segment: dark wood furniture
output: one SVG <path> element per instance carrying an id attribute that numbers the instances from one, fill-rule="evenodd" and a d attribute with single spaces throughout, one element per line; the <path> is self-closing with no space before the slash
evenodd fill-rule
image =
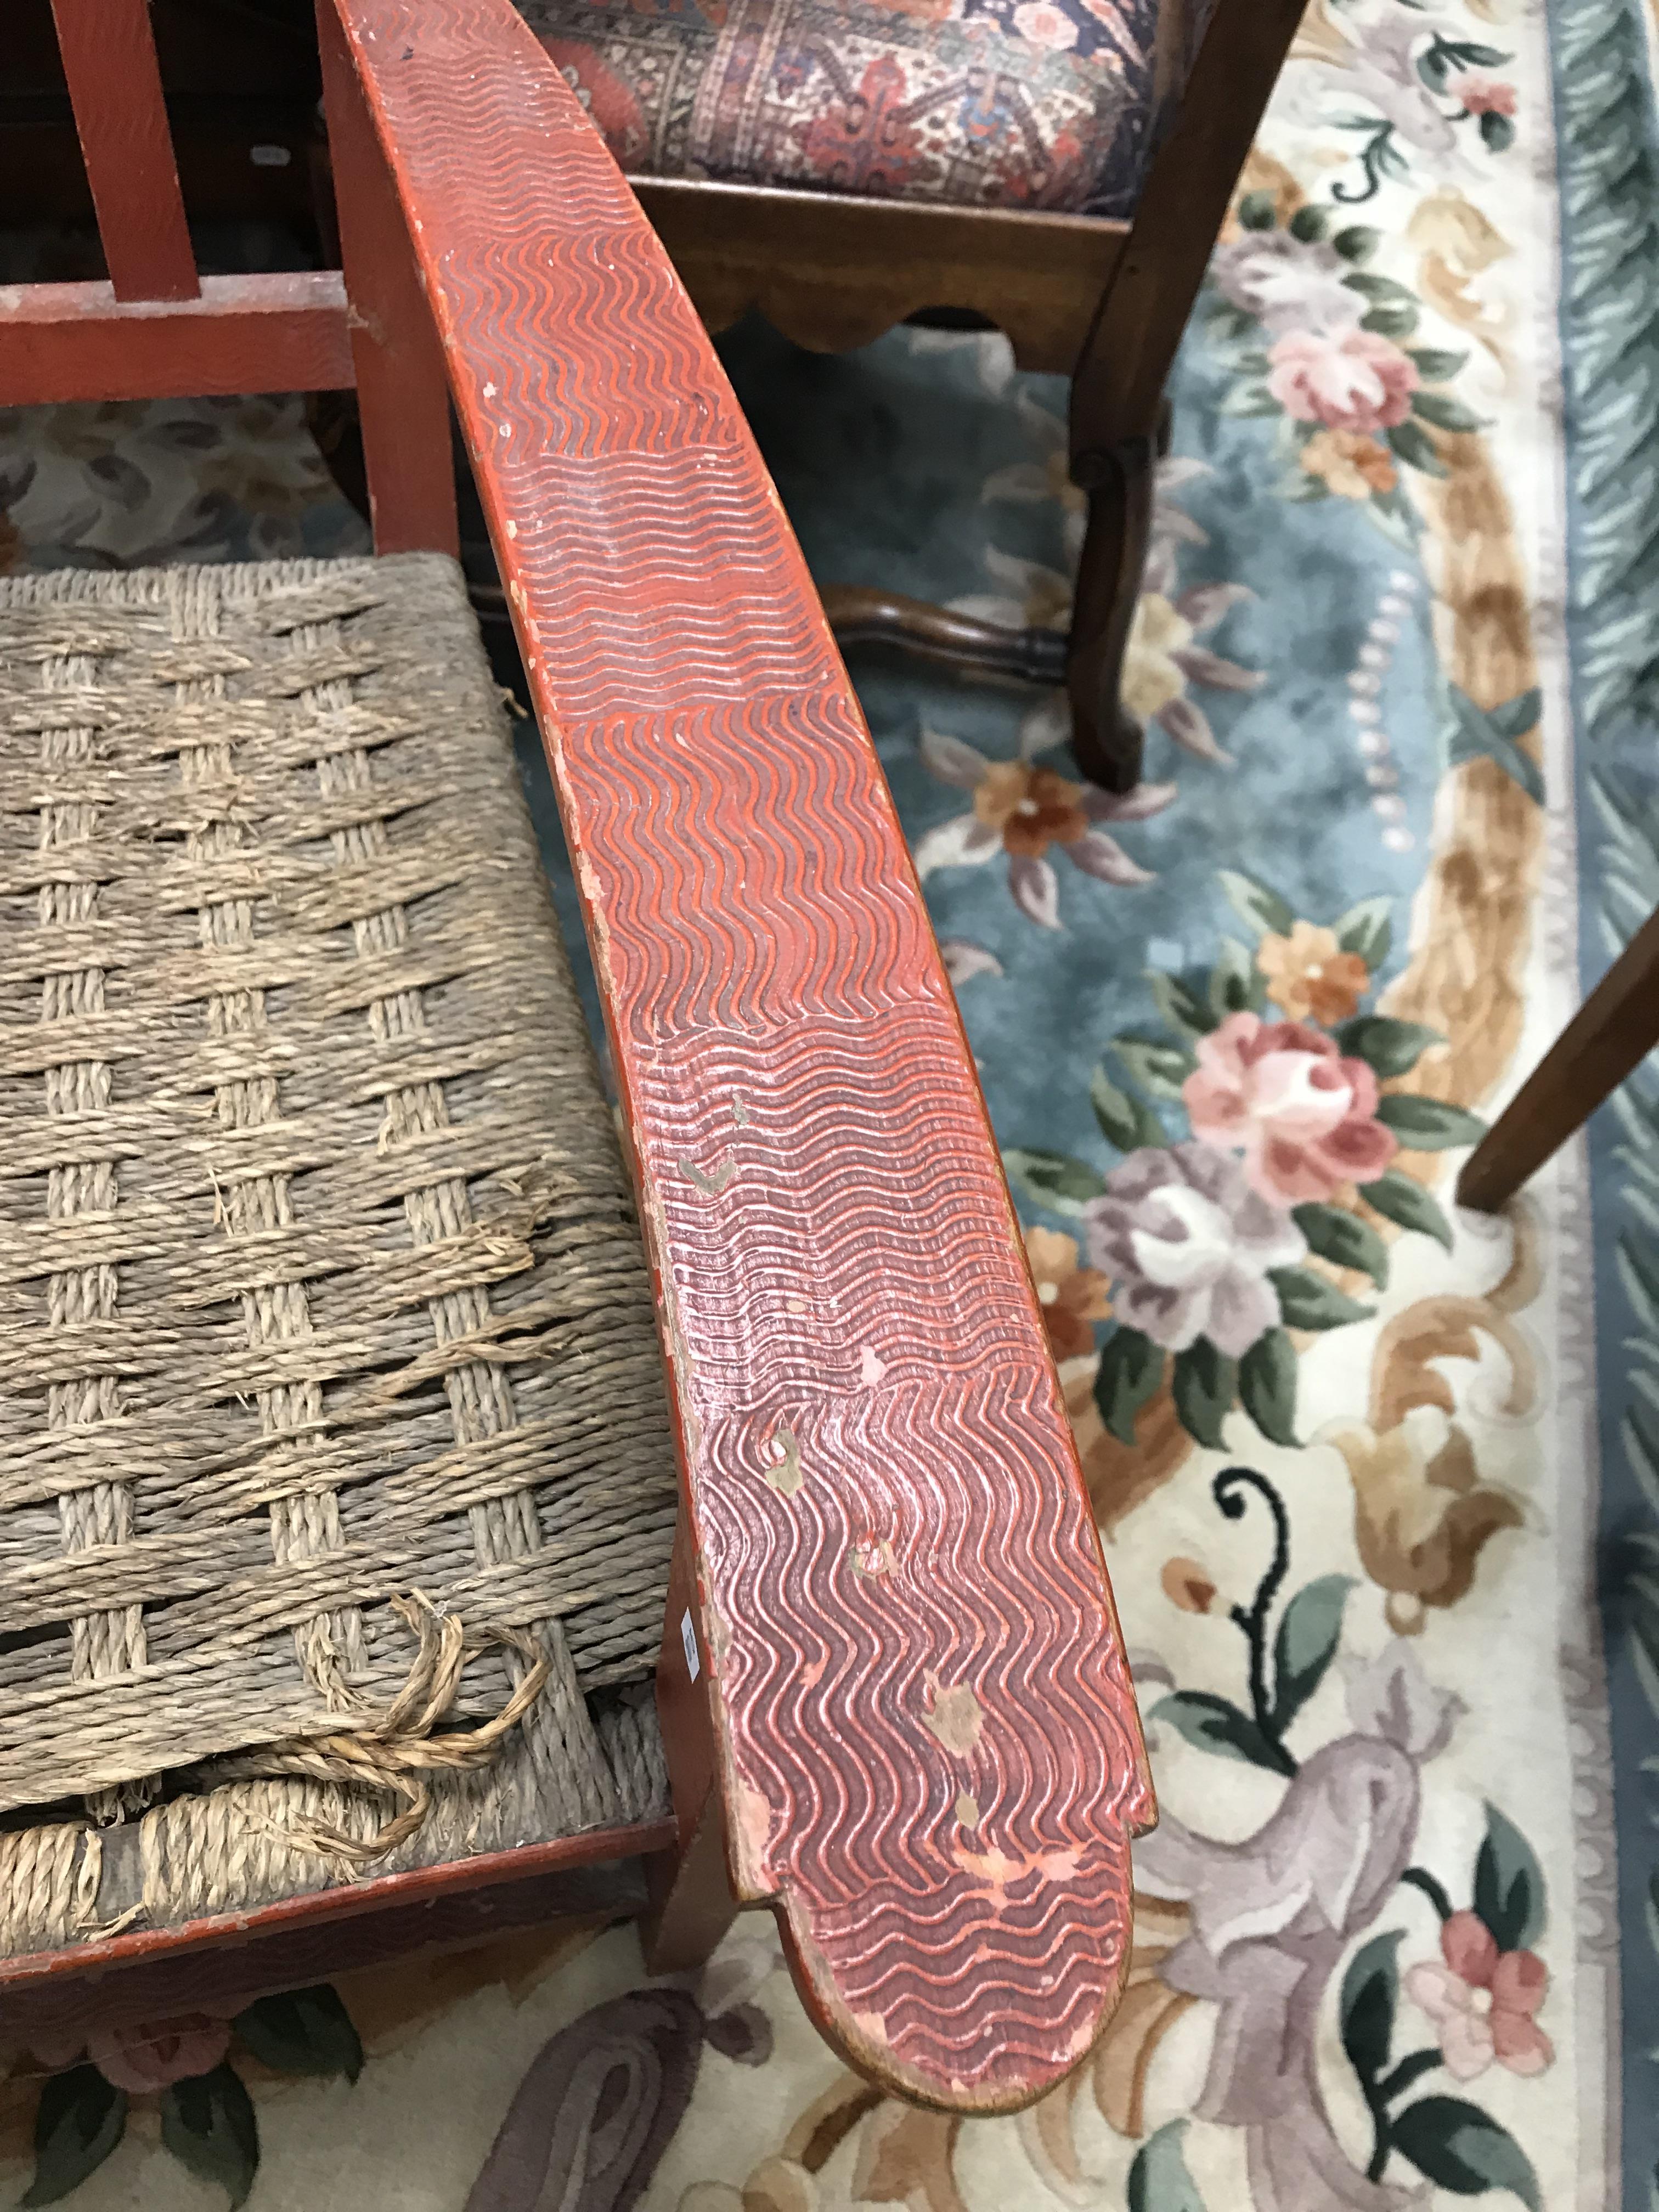
<path id="1" fill-rule="evenodd" d="M 242 1999 L 325 1972 L 333 1930 L 351 1961 L 628 1899 L 592 1870 L 644 1856 L 659 1966 L 702 1957 L 740 1905 L 771 1905 L 809 2009 L 853 2062 L 897 2092 L 963 2111 L 1009 2110 L 1036 2098 L 1084 2057 L 1112 2013 L 1129 1962 L 1129 1839 L 1154 1817 L 1151 1784 L 1097 1535 L 971 1061 L 879 767 L 803 564 L 740 414 L 670 264 L 577 102 L 505 0 L 319 0 L 345 269 L 308 278 L 196 278 L 146 36 L 146 0 L 56 0 L 112 281 L 10 290 L 0 302 L 0 403 L 356 385 L 378 551 L 456 551 L 451 405 L 471 460 L 558 791 L 605 1008 L 679 1440 L 682 1510 L 657 1688 L 674 1796 L 672 1822 L 584 1834 L 181 1925 L 133 1928 L 0 1961 L 0 2022 L 142 2017 L 233 1983 Z M 142 221 L 112 163 L 118 141 L 141 153 Z"/>
<path id="2" fill-rule="evenodd" d="M 1659 916 L 1656 912 L 1626 947 L 1464 1164 L 1455 1188 L 1458 1203 L 1487 1212 L 1502 1210 L 1528 1178 L 1571 1139 L 1659 1042 Z"/>
<path id="3" fill-rule="evenodd" d="M 1139 777 L 1143 733 L 1118 702 L 1123 659 L 1145 562 L 1165 381 L 1243 161 L 1302 14 L 1304 0 L 1218 0 L 1129 223 L 1072 215 L 946 207 L 739 185 L 640 177 L 635 188 L 710 329 L 720 331 L 756 307 L 798 343 L 826 351 L 866 342 L 907 317 L 943 309 L 970 311 L 1007 333 L 1021 367 L 1071 374 L 1070 470 L 1090 506 L 1063 675 L 1073 708 L 1074 754 L 1086 775 L 1117 792 Z M 846 641 L 884 635 L 953 665 L 976 665 L 1053 682 L 1054 652 L 990 625 L 953 616 L 941 640 L 939 614 L 866 585 L 824 593 L 832 628 Z M 1160 47 L 1183 53 L 1197 16 L 1196 0 L 1165 0 L 1158 21 Z"/>

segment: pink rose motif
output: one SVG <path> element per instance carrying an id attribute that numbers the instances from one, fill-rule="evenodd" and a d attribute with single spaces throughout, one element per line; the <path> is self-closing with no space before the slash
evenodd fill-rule
<path id="1" fill-rule="evenodd" d="M 1492 113 L 1511 118 L 1516 112 L 1517 99 L 1516 88 L 1509 82 L 1477 76 L 1469 76 L 1463 78 L 1457 88 L 1461 104 L 1467 113 L 1477 116 Z"/>
<path id="2" fill-rule="evenodd" d="M 1365 1061 L 1340 1056 L 1334 1039 L 1304 1023 L 1265 1023 L 1253 1012 L 1232 1014 L 1197 1045 L 1198 1067 L 1183 1085 L 1183 1097 L 1195 1136 L 1243 1154 L 1245 1176 L 1252 1189 L 1277 1206 L 1328 1200 L 1344 1184 L 1375 1180 L 1399 1149 L 1395 1134 L 1376 1119 L 1379 1095 L 1376 1076 Z"/>
<path id="3" fill-rule="evenodd" d="M 1077 44 L 1079 27 L 1049 0 L 1027 0 L 1013 10 L 1012 20 L 1014 29 L 1026 40 L 1042 48 L 1055 51 L 1067 50 Z"/>
<path id="4" fill-rule="evenodd" d="M 229 2021 L 191 2013 L 141 2025 L 94 2029 L 87 2039 L 87 2055 L 112 2085 L 135 2094 L 161 2090 L 178 2081 L 211 2072 L 225 2058 L 232 2039 Z"/>
<path id="5" fill-rule="evenodd" d="M 1530 1949 L 1500 1953 L 1494 1937 L 1474 1912 L 1461 1910 L 1444 1921 L 1440 1937 L 1444 1966 L 1425 1960 L 1408 1969 L 1403 1978 L 1407 1993 L 1435 2025 L 1443 2059 L 1449 2072 L 1459 2081 L 1473 2081 L 1496 2062 L 1519 2076 L 1537 2075 L 1553 2062 L 1553 2045 L 1533 2019 L 1546 1994 L 1549 1975 L 1542 1961 Z"/>
<path id="6" fill-rule="evenodd" d="M 1420 380 L 1415 363 L 1397 346 L 1375 331 L 1352 328 L 1327 331 L 1293 331 L 1278 338 L 1270 351 L 1269 391 L 1293 419 L 1346 432 L 1371 433 L 1403 423 L 1410 411 L 1410 400 Z"/>

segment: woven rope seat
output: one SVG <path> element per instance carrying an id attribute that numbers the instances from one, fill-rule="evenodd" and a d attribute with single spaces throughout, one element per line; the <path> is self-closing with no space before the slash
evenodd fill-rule
<path id="1" fill-rule="evenodd" d="M 630 1193 L 538 856 L 501 708 L 453 561 L 412 556 L 0 580 L 0 1956 L 255 1906 L 350 1881 L 657 1816 L 667 1795 L 649 1680 L 659 1641 L 675 1508 L 674 1468 L 648 1279 Z"/>

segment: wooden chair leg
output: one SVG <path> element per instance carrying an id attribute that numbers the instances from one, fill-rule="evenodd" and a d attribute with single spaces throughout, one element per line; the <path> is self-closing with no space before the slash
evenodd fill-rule
<path id="1" fill-rule="evenodd" d="M 1140 780 L 1145 733 L 1121 702 L 1122 672 L 1148 550 L 1159 434 L 1152 432 L 1082 456 L 1073 471 L 1089 495 L 1089 513 L 1075 597 L 1066 681 L 1073 712 L 1073 750 L 1079 768 L 1088 779 L 1114 793 L 1127 793 Z"/>
<path id="2" fill-rule="evenodd" d="M 829 586 L 820 594 L 832 631 L 842 646 L 887 641 L 937 664 L 957 670 L 978 669 L 1049 687 L 1064 682 L 1067 644 L 1063 633 L 1036 627 L 1017 629 L 970 617 L 907 596 L 865 586 Z"/>
<path id="3" fill-rule="evenodd" d="M 1525 1182 L 1568 1140 L 1659 1041 L 1659 913 L 1656 913 L 1622 952 L 1465 1164 L 1455 1192 L 1459 1203 L 1478 1211 L 1494 1212 L 1502 1208 Z"/>
<path id="4" fill-rule="evenodd" d="M 738 1910 L 728 1877 L 723 1805 L 708 1701 L 710 1674 L 698 1632 L 695 1571 L 685 1512 L 682 1507 L 675 1541 L 657 1677 L 658 1706 L 678 1831 L 677 1848 L 647 1861 L 648 1908 L 641 1929 L 647 1967 L 654 1974 L 682 1971 L 704 1962 L 722 1939 Z"/>
<path id="5" fill-rule="evenodd" d="M 649 1904 L 641 1926 L 641 1947 L 648 1972 L 658 1975 L 683 1971 L 704 1964 L 722 1940 L 738 1913 L 727 1875 L 724 1821 L 718 1791 L 713 1792 L 691 1836 L 675 1851 L 658 1855 L 645 1862 Z"/>

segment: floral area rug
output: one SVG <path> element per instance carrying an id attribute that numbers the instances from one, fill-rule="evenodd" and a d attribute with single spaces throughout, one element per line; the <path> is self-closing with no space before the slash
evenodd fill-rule
<path id="1" fill-rule="evenodd" d="M 1659 1091 L 1645 1076 L 1497 1223 L 1459 1213 L 1449 1192 L 1462 1152 L 1659 896 L 1654 605 L 1659 449 L 1659 194 L 1647 20 L 1632 0 L 1313 0 L 1182 356 L 1129 698 L 1153 726 L 1146 786 L 1114 801 L 1073 780 L 1055 699 L 930 677 L 872 654 L 855 670 L 951 969 L 1018 1204 L 1134 1658 L 1164 1821 L 1136 1853 L 1139 1910 L 1129 1994 L 1097 2055 L 1034 2112 L 977 2124 L 900 2107 L 846 2072 L 805 2025 L 764 1916 L 746 1918 L 702 1975 L 647 1981 L 630 1930 L 558 1932 L 66 2051 L 0 2051 L 0 2192 L 83 2206 L 421 2207 L 421 2212 L 824 2212 L 900 2203 L 917 2212 L 1383 2212 L 1480 2196 L 1548 2212 L 1649 2202 L 1659 2142 L 1659 1884 L 1651 1780 L 1659 1715 Z M 820 578 L 875 582 L 1012 619 L 1064 622 L 1082 514 L 1064 481 L 1063 385 L 1015 374 L 1001 340 L 902 331 L 856 356 L 819 360 L 746 328 L 726 358 Z M 359 527 L 320 470 L 297 402 L 249 401 L 13 416 L 0 430 L 8 557 L 34 564 L 359 550 Z M 567 917 L 572 911 L 544 772 L 529 743 L 524 765 Z"/>

